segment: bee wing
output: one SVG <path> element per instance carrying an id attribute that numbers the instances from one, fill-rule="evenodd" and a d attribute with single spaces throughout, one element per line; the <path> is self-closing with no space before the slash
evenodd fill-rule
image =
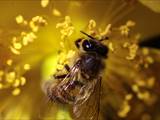
<path id="1" fill-rule="evenodd" d="M 70 81 L 76 80 L 75 79 L 79 76 L 77 76 L 80 69 L 79 62 L 77 62 L 71 69 L 69 73 L 67 75 L 59 84 L 59 85 L 63 85 L 62 86 L 66 84 Z M 67 84 L 66 88 L 68 86 Z"/>
<path id="2" fill-rule="evenodd" d="M 65 76 L 66 77 L 62 79 L 56 83 L 55 80 L 50 80 L 50 81 L 45 83 L 44 88 L 46 92 L 47 95 L 49 96 L 50 100 L 57 101 L 61 103 L 65 103 L 72 104 L 74 102 L 74 98 L 76 95 L 77 94 L 73 95 L 70 91 L 74 88 L 71 88 L 75 86 L 74 83 L 77 79 L 78 81 L 78 76 L 80 72 L 79 73 L 80 69 L 80 65 L 78 61 L 74 64 L 74 65 L 70 70 L 70 72 Z"/>
<path id="3" fill-rule="evenodd" d="M 93 79 L 93 81 L 89 83 L 86 85 L 85 85 L 84 89 L 86 93 L 83 94 L 85 95 L 79 95 L 77 98 L 77 100 L 73 106 L 73 116 L 75 120 L 98 120 L 99 111 L 100 101 L 100 96 L 101 82 L 101 78 Z"/>

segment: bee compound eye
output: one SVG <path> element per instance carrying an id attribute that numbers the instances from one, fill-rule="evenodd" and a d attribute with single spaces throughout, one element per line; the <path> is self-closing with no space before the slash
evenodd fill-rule
<path id="1" fill-rule="evenodd" d="M 82 44 L 83 48 L 83 49 L 87 51 L 87 50 L 91 50 L 93 47 L 91 43 L 87 40 L 84 40 Z"/>

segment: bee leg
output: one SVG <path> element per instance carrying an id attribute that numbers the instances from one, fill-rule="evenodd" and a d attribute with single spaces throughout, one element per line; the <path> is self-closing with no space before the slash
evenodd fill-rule
<path id="1" fill-rule="evenodd" d="M 65 64 L 64 66 L 68 73 L 69 71 L 70 73 L 70 68 L 68 64 Z"/>
<path id="2" fill-rule="evenodd" d="M 70 72 L 70 68 L 68 64 L 65 64 L 64 67 L 68 73 L 64 74 L 60 74 L 60 75 L 55 74 L 53 75 L 54 79 L 59 79 L 57 80 L 61 79 L 64 79 L 66 76 L 67 78 L 71 76 L 68 74 Z"/>
<path id="3" fill-rule="evenodd" d="M 67 75 L 68 74 L 64 74 L 60 75 L 54 75 L 53 77 L 56 79 L 62 79 L 66 77 Z M 69 76 L 68 75 L 68 77 L 69 77 Z"/>
<path id="4" fill-rule="evenodd" d="M 80 44 L 79 44 L 82 40 L 82 38 L 80 38 L 76 40 L 75 43 L 76 47 L 79 48 L 80 48 Z"/>

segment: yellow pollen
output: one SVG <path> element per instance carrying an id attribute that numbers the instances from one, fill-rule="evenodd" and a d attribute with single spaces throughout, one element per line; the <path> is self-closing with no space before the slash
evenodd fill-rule
<path id="1" fill-rule="evenodd" d="M 62 65 L 58 64 L 57 67 L 58 70 L 62 70 L 64 67 L 64 65 Z"/>
<path id="2" fill-rule="evenodd" d="M 138 98 L 142 100 L 146 100 L 150 99 L 150 93 L 146 91 L 145 92 L 141 93 L 143 92 L 139 92 L 137 96 Z"/>
<path id="3" fill-rule="evenodd" d="M 20 80 L 18 79 L 16 79 L 13 84 L 14 87 L 18 87 L 20 84 Z"/>
<path id="4" fill-rule="evenodd" d="M 121 107 L 120 111 L 118 111 L 118 116 L 122 118 L 126 117 L 128 113 L 131 109 L 130 104 L 129 106 L 128 102 L 124 101 L 124 102 Z"/>
<path id="5" fill-rule="evenodd" d="M 153 77 L 152 77 L 148 79 L 147 81 L 147 85 L 150 89 L 151 88 L 154 86 L 155 82 L 155 78 Z"/>
<path id="6" fill-rule="evenodd" d="M 111 33 L 111 29 L 110 31 L 111 27 L 111 24 L 108 24 L 105 29 L 105 30 L 100 32 L 101 37 L 102 36 L 105 36 Z"/>
<path id="7" fill-rule="evenodd" d="M 20 49 L 22 48 L 22 44 L 20 43 L 15 43 L 17 42 L 13 43 L 14 48 L 19 50 Z"/>
<path id="8" fill-rule="evenodd" d="M 1 78 L 4 74 L 4 71 L 2 70 L 0 70 L 0 76 Z"/>
<path id="9" fill-rule="evenodd" d="M 11 66 L 13 62 L 13 60 L 12 59 L 8 59 L 6 62 L 7 65 Z"/>
<path id="10" fill-rule="evenodd" d="M 11 46 L 10 45 L 10 49 L 13 54 L 20 55 L 20 51 L 19 51 Z"/>
<path id="11" fill-rule="evenodd" d="M 30 64 L 25 64 L 24 66 L 24 70 L 30 70 Z"/>
<path id="12" fill-rule="evenodd" d="M 3 87 L 3 84 L 1 82 L 0 84 L 0 89 L 4 88 Z"/>
<path id="13" fill-rule="evenodd" d="M 60 42 L 60 45 L 63 49 L 65 47 L 64 42 Z"/>
<path id="14" fill-rule="evenodd" d="M 25 77 L 21 77 L 20 79 L 20 83 L 22 86 L 25 85 L 26 81 L 26 78 Z"/>
<path id="15" fill-rule="evenodd" d="M 127 101 L 132 99 L 133 95 L 131 94 L 127 94 L 125 97 L 125 98 Z"/>
<path id="16" fill-rule="evenodd" d="M 10 72 L 6 74 L 6 81 L 9 83 L 11 83 L 15 80 L 16 76 L 15 72 Z"/>
<path id="17" fill-rule="evenodd" d="M 146 59 L 148 63 L 152 64 L 154 61 L 155 60 L 151 57 L 149 56 L 148 55 Z"/>
<path id="18" fill-rule="evenodd" d="M 88 28 L 90 29 L 88 30 L 91 30 L 96 27 L 96 23 L 92 18 L 89 22 Z"/>
<path id="19" fill-rule="evenodd" d="M 143 47 L 142 52 L 144 55 L 148 55 L 149 53 L 149 49 L 148 48 L 144 48 Z"/>
<path id="20" fill-rule="evenodd" d="M 65 16 L 65 20 L 66 21 L 59 23 L 56 24 L 56 28 L 60 28 L 61 38 L 62 39 L 66 38 L 67 37 L 71 36 L 74 31 L 74 28 L 71 22 L 71 18 L 69 16 Z"/>
<path id="21" fill-rule="evenodd" d="M 129 27 L 131 27 L 135 26 L 135 22 L 130 20 L 128 21 L 127 21 L 126 25 Z"/>
<path id="22" fill-rule="evenodd" d="M 72 58 L 75 54 L 75 51 L 71 50 L 69 50 L 68 55 L 67 53 L 66 59 Z"/>
<path id="23" fill-rule="evenodd" d="M 19 24 L 23 23 L 24 19 L 22 15 L 18 15 L 16 18 L 16 22 Z"/>
<path id="24" fill-rule="evenodd" d="M 132 90 L 135 92 L 139 92 L 139 88 L 138 85 L 134 84 L 133 86 L 132 84 Z"/>
<path id="25" fill-rule="evenodd" d="M 15 96 L 19 95 L 21 91 L 19 88 L 15 88 L 12 92 L 12 95 Z"/>
<path id="26" fill-rule="evenodd" d="M 54 8 L 52 12 L 54 16 L 58 16 L 57 17 L 61 16 L 61 13 L 58 9 Z"/>
<path id="27" fill-rule="evenodd" d="M 114 50 L 113 43 L 111 42 L 109 42 L 108 46 L 111 51 L 113 52 Z"/>
<path id="28" fill-rule="evenodd" d="M 49 0 L 41 0 L 41 6 L 44 8 L 48 6 L 49 2 Z"/>
<path id="29" fill-rule="evenodd" d="M 146 84 L 144 80 L 137 80 L 136 82 L 138 86 L 145 86 Z"/>
<path id="30" fill-rule="evenodd" d="M 128 60 L 133 60 L 136 56 L 136 54 L 138 49 L 138 45 L 137 44 L 133 44 L 128 47 L 129 49 L 129 55 L 125 58 Z"/>
<path id="31" fill-rule="evenodd" d="M 129 42 L 125 42 L 123 45 L 124 48 L 126 48 L 130 45 Z"/>

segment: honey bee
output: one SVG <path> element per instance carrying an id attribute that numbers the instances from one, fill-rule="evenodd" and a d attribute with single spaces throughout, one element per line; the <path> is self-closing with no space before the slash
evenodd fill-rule
<path id="1" fill-rule="evenodd" d="M 75 61 L 73 65 L 74 66 L 64 65 L 64 67 L 68 73 L 66 74 L 62 74 L 60 75 L 56 73 L 53 78 L 57 80 L 57 84 L 50 82 L 47 84 L 45 88 L 47 96 L 48 96 L 51 101 L 55 101 L 59 103 L 66 104 L 70 104 L 72 107 L 72 115 L 74 120 L 97 120 L 99 115 L 100 103 L 100 94 L 101 86 L 102 72 L 105 67 L 104 61 L 107 57 L 108 51 L 108 47 L 101 42 L 109 38 L 98 40 L 82 31 L 80 32 L 87 36 L 87 39 L 81 38 L 75 41 L 75 45 L 80 51 L 79 56 Z"/>

